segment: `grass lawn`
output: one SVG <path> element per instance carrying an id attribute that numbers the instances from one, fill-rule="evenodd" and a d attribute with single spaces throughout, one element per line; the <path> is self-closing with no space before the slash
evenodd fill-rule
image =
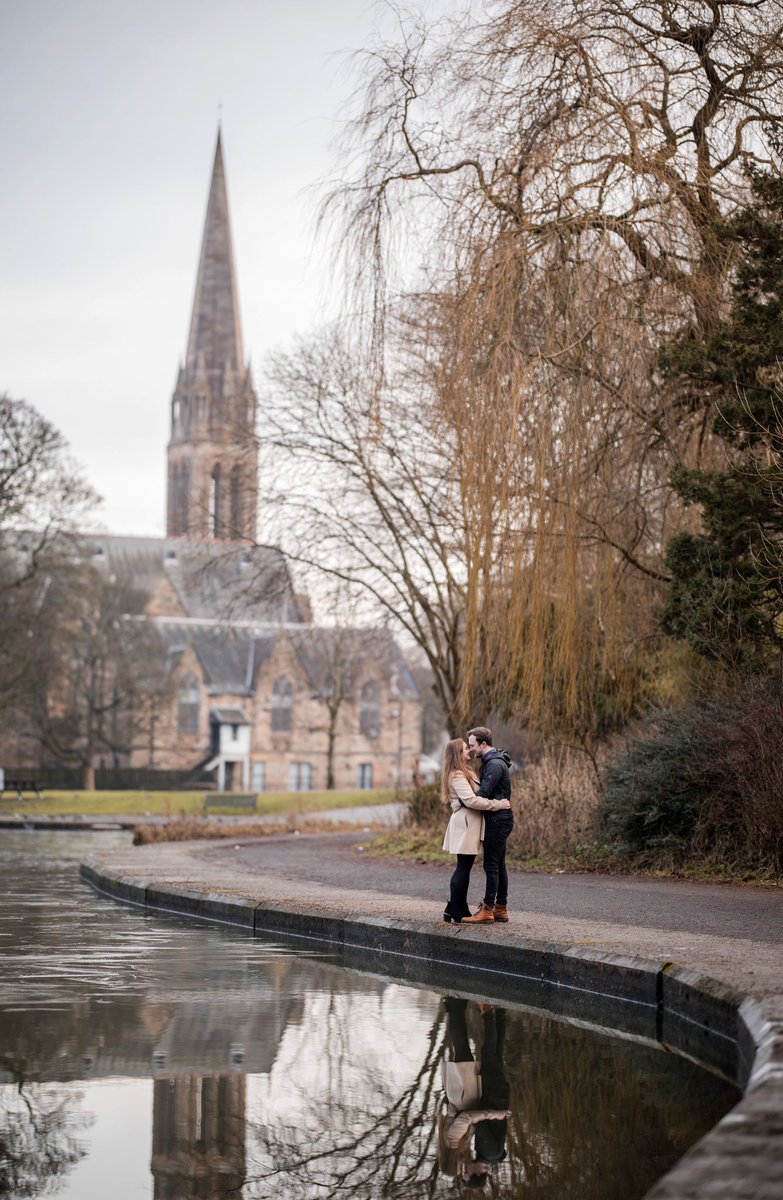
<path id="1" fill-rule="evenodd" d="M 39 800 L 33 796 L 20 801 L 15 794 L 5 796 L 0 802 L 0 815 L 20 813 L 34 815 L 161 815 L 200 814 L 203 810 L 204 791 L 62 791 L 46 791 L 44 798 Z M 393 789 L 368 790 L 259 793 L 256 809 L 260 815 L 299 813 L 339 808 L 386 804 L 396 799 Z M 242 812 L 247 816 L 247 810 L 219 809 L 220 813 Z"/>

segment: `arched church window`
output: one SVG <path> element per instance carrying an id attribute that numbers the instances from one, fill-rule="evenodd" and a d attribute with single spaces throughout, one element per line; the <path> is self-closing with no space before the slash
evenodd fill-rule
<path id="1" fill-rule="evenodd" d="M 189 527 L 189 496 L 190 474 L 188 463 L 183 463 L 180 467 L 177 495 L 178 497 L 178 520 L 179 532 L 182 534 L 187 534 Z"/>
<path id="2" fill-rule="evenodd" d="M 169 527 L 169 531 L 175 536 L 179 534 L 178 493 L 179 479 L 179 468 L 174 465 L 169 465 L 168 485 Z"/>
<path id="3" fill-rule="evenodd" d="M 283 676 L 274 683 L 272 693 L 271 718 L 271 728 L 273 732 L 290 732 L 292 727 L 293 689 L 290 681 Z"/>
<path id="4" fill-rule="evenodd" d="M 187 465 L 180 463 L 170 468 L 170 477 L 171 531 L 175 537 L 187 532 L 188 516 L 188 502 L 189 474 Z"/>
<path id="5" fill-rule="evenodd" d="M 187 674 L 181 678 L 178 690 L 178 714 L 177 723 L 179 733 L 197 733 L 199 729 L 199 723 L 201 696 L 198 678 L 192 674 Z"/>
<path id="6" fill-rule="evenodd" d="M 209 520 L 210 528 L 210 536 L 217 538 L 222 535 L 222 523 L 221 468 L 219 463 L 214 466 L 210 480 Z"/>
<path id="7" fill-rule="evenodd" d="M 380 685 L 375 681 L 368 681 L 362 686 L 360 705 L 360 730 L 363 735 L 372 739 L 378 738 L 380 734 L 380 715 L 381 693 Z"/>
<path id="8" fill-rule="evenodd" d="M 172 515 L 173 533 L 178 536 L 181 532 L 180 491 L 180 477 L 181 467 L 176 464 L 171 471 L 171 493 Z"/>
<path id="9" fill-rule="evenodd" d="M 231 472 L 230 495 L 231 529 L 231 536 L 235 537 L 241 534 L 241 469 L 239 465 L 235 465 Z"/>

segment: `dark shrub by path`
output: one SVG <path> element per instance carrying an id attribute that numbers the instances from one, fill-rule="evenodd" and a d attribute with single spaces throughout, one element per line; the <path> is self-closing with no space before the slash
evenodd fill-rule
<path id="1" fill-rule="evenodd" d="M 603 799 L 598 813 L 601 838 L 632 856 L 645 856 L 666 851 L 691 859 L 701 856 L 731 864 L 742 864 L 779 874 L 783 866 L 783 695 L 777 681 L 752 684 L 728 699 L 694 704 L 682 710 L 661 713 L 650 723 L 648 732 L 636 738 L 603 772 Z"/>
<path id="2" fill-rule="evenodd" d="M 437 782 L 415 786 L 400 794 L 400 799 L 408 805 L 404 824 L 424 828 L 435 828 L 444 827 L 448 819 L 448 811 L 441 798 L 441 785 L 439 779 Z"/>

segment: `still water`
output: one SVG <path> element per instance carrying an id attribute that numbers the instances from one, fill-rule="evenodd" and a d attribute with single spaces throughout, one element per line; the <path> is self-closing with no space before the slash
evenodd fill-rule
<path id="1" fill-rule="evenodd" d="M 79 859 L 125 835 L 0 832 L 0 1196 L 18 1199 L 47 1195 L 70 1200 L 210 1200 L 214 1198 L 302 1200 L 349 1195 L 355 1200 L 457 1196 L 467 1178 L 487 1196 L 536 1200 L 634 1200 L 738 1099 L 734 1087 L 673 1054 L 525 1011 L 478 1004 L 342 969 L 326 956 L 309 956 L 237 933 L 150 916 L 98 897 L 77 879 Z"/>

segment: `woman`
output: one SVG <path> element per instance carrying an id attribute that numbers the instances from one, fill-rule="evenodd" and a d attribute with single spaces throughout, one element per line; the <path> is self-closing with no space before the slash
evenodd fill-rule
<path id="1" fill-rule="evenodd" d="M 511 808 L 508 800 L 492 800 L 475 796 L 479 781 L 470 768 L 470 754 L 466 742 L 460 738 L 451 741 L 445 746 L 442 776 L 442 797 L 444 804 L 450 805 L 452 812 L 444 840 L 443 849 L 457 856 L 457 865 L 450 881 L 450 897 L 444 912 L 444 921 L 457 923 L 470 914 L 467 897 L 471 869 L 484 838 L 484 818 L 481 811 L 497 811 Z"/>

